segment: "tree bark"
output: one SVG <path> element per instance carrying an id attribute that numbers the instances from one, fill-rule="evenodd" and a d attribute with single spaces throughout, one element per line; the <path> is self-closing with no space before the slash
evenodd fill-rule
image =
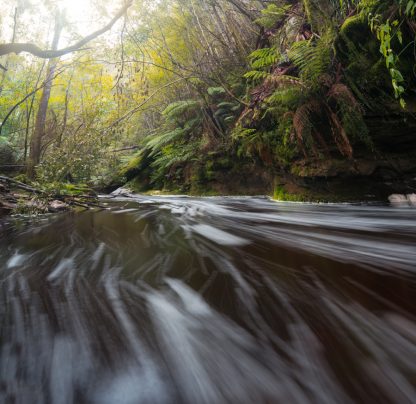
<path id="1" fill-rule="evenodd" d="M 31 97 L 30 103 L 28 109 L 27 108 L 26 121 L 25 137 L 24 142 L 24 155 L 23 160 L 26 164 L 28 156 L 29 146 L 29 139 L 30 121 L 31 121 L 34 104 L 35 99 L 36 95 L 36 91 Z M 41 78 L 46 61 L 44 60 L 41 68 L 39 72 L 35 86 L 37 88 L 41 79 Z"/>
<path id="2" fill-rule="evenodd" d="M 58 61 L 58 59 L 51 59 L 48 63 L 45 83 L 42 92 L 39 107 L 37 112 L 34 131 L 31 139 L 30 146 L 29 158 L 27 166 L 27 176 L 31 179 L 33 179 L 35 175 L 35 167 L 40 163 L 42 139 L 45 134 L 45 128 L 48 106 L 53 83 L 53 79 Z M 52 43 L 52 50 L 57 50 L 62 28 L 62 19 L 60 14 L 58 13 L 56 18 L 54 36 Z"/>

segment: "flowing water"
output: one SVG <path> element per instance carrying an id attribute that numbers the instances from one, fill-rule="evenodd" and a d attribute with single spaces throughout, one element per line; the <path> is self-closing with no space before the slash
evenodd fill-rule
<path id="1" fill-rule="evenodd" d="M 0 222 L 0 403 L 208 403 L 403 403 L 416 401 L 416 210 L 376 206 L 327 205 L 276 203 L 264 198 L 155 198 L 136 197 L 132 199 L 115 199 L 108 202 L 112 210 L 83 212 L 33 218 L 3 218 Z"/>

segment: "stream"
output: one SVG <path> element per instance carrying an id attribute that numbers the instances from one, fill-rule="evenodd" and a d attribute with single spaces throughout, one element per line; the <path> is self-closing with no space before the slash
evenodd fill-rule
<path id="1" fill-rule="evenodd" d="M 95 403 L 99 404 L 178 403 L 408 403 L 416 403 L 416 210 L 404 207 L 278 203 L 262 197 L 216 198 L 154 197 L 137 196 L 104 200 L 111 209 L 40 216 L 35 218 L 15 217 L 0 218 L 0 403 Z"/>

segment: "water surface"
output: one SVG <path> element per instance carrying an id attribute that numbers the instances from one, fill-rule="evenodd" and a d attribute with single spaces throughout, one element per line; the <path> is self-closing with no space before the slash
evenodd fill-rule
<path id="1" fill-rule="evenodd" d="M 397 403 L 416 402 L 416 210 L 376 206 L 326 205 L 276 203 L 264 198 L 187 198 L 138 197 L 108 201 L 112 210 L 84 212 L 34 218 L 2 218 L 0 224 L 0 402 L 27 403 L 342 403 L 354 402 Z"/>

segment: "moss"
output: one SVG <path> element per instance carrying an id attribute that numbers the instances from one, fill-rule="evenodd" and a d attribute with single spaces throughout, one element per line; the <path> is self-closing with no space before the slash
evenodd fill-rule
<path id="1" fill-rule="evenodd" d="M 303 195 L 291 194 L 287 192 L 283 186 L 276 186 L 274 190 L 273 195 L 273 199 L 280 201 L 304 202 L 308 199 Z"/>
<path id="2" fill-rule="evenodd" d="M 123 176 L 129 176 L 129 174 L 136 171 L 140 166 L 142 162 L 143 158 L 141 154 L 137 154 L 137 155 L 130 159 L 127 164 L 123 166 L 120 170 L 120 175 Z"/>
<path id="3" fill-rule="evenodd" d="M 149 187 L 147 183 L 143 183 L 138 176 L 132 180 L 126 183 L 125 187 L 133 191 L 134 192 L 140 193 L 141 192 L 145 192 L 149 190 Z"/>
<path id="4" fill-rule="evenodd" d="M 362 30 L 364 23 L 364 22 L 363 18 L 361 14 L 358 14 L 347 18 L 341 26 L 340 31 L 340 35 L 349 35 L 353 32 L 357 32 L 361 36 L 363 36 Z M 365 23 L 366 27 L 368 26 Z"/>
<path id="5" fill-rule="evenodd" d="M 313 6 L 311 0 L 303 0 L 303 5 L 308 22 L 312 25 L 314 25 L 313 23 L 315 22 L 313 16 Z"/>

